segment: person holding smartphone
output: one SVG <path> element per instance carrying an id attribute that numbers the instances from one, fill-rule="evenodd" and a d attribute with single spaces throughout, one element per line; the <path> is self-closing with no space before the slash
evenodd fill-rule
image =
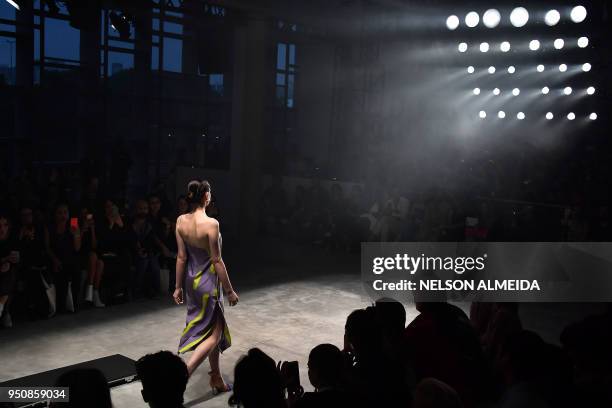
<path id="1" fill-rule="evenodd" d="M 179 353 L 194 351 L 187 364 L 189 375 L 208 357 L 211 366 L 210 385 L 214 393 L 230 391 L 230 387 L 225 383 L 221 375 L 219 363 L 220 353 L 230 347 L 231 339 L 223 308 L 223 290 L 227 294 L 230 306 L 236 305 L 239 299 L 231 284 L 226 267 L 221 257 L 221 237 L 218 221 L 208 216 L 205 210 L 211 201 L 211 185 L 206 181 L 193 180 L 188 185 L 188 198 L 195 204 L 196 208 L 193 213 L 182 215 L 177 219 L 176 234 L 178 253 L 176 263 L 176 288 L 173 295 L 176 304 L 187 303 L 187 315 L 186 324 L 179 342 Z M 183 281 L 185 281 L 185 292 L 183 288 Z"/>

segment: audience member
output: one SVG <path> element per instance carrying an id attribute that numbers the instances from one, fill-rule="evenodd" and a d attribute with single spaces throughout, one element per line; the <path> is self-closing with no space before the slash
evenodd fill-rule
<path id="1" fill-rule="evenodd" d="M 51 279 L 57 290 L 57 302 L 54 306 L 53 301 L 50 309 L 54 310 L 74 312 L 78 308 L 75 301 L 78 297 L 78 286 L 80 282 L 80 277 L 77 254 L 81 247 L 81 233 L 77 223 L 73 224 L 69 222 L 69 213 L 67 204 L 61 204 L 56 207 L 54 220 L 47 229 L 45 235 L 45 241 L 48 255 L 51 261 Z"/>
<path id="2" fill-rule="evenodd" d="M 10 299 L 14 292 L 17 272 L 17 266 L 20 258 L 16 243 L 11 238 L 11 226 L 8 215 L 0 214 L 0 315 L 1 319 L 0 321 L 2 326 L 8 328 L 12 327 L 12 321 L 8 307 Z"/>
<path id="3" fill-rule="evenodd" d="M 248 353 L 239 360 L 235 367 L 234 374 L 234 381 L 233 394 L 229 400 L 230 405 L 237 405 L 246 408 L 286 408 L 287 406 L 284 395 L 283 384 L 280 373 L 273 359 L 257 348 L 251 348 Z"/>
<path id="4" fill-rule="evenodd" d="M 189 377 L 187 367 L 180 357 L 168 351 L 160 351 L 153 354 L 148 354 L 140 358 L 136 363 L 136 371 L 142 385 L 142 389 L 141 393 L 144 401 L 152 408 L 183 408 L 184 394 Z"/>
<path id="5" fill-rule="evenodd" d="M 69 388 L 69 401 L 65 402 L 52 402 L 49 407 L 56 408 L 64 407 L 69 408 L 112 408 L 112 402 L 107 380 L 103 373 L 100 370 L 91 368 L 78 368 L 63 373 L 58 379 L 55 385 L 58 387 L 65 387 Z"/>

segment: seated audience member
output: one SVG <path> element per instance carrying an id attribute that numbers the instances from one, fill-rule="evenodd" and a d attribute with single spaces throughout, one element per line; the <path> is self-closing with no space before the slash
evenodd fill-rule
<path id="1" fill-rule="evenodd" d="M 69 223 L 69 213 L 67 204 L 61 204 L 55 209 L 54 220 L 47 229 L 45 235 L 45 242 L 48 255 L 51 261 L 51 276 L 57 292 L 57 306 L 51 299 L 51 309 L 56 310 L 74 312 L 76 309 L 76 302 L 80 280 L 77 254 L 81 246 L 81 234 L 78 225 L 71 226 Z"/>
<path id="2" fill-rule="evenodd" d="M 181 358 L 169 351 L 160 351 L 153 354 L 148 354 L 140 358 L 136 363 L 136 368 L 137 374 L 142 384 L 142 396 L 144 401 L 152 408 L 183 408 L 184 394 L 189 377 L 187 367 Z"/>
<path id="3" fill-rule="evenodd" d="M 14 293 L 19 255 L 16 243 L 11 240 L 11 224 L 8 216 L 0 213 L 0 313 L 1 319 L 0 321 L 2 326 L 8 328 L 12 327 L 12 319 L 8 309 L 9 300 Z"/>
<path id="4" fill-rule="evenodd" d="M 505 303 L 494 303 L 472 302 L 470 309 L 470 320 L 480 338 L 483 350 L 490 358 L 495 358 L 504 339 L 513 334 L 522 331 L 522 326 L 518 312 L 518 304 L 509 302 Z"/>
<path id="5" fill-rule="evenodd" d="M 463 406 L 461 400 L 455 390 L 447 384 L 434 378 L 425 378 L 416 386 L 412 407 L 415 408 L 462 408 Z"/>
<path id="6" fill-rule="evenodd" d="M 46 289 L 43 283 L 44 276 L 49 272 L 47 266 L 48 262 L 44 239 L 44 228 L 34 222 L 34 217 L 32 208 L 28 206 L 23 206 L 20 212 L 21 224 L 18 236 L 19 249 L 20 253 L 20 278 L 24 285 L 24 298 L 25 306 L 31 317 L 46 317 L 49 312 L 49 305 L 47 297 L 45 293 Z"/>
<path id="7" fill-rule="evenodd" d="M 160 268 L 164 267 L 168 270 L 169 286 L 165 289 L 170 293 L 174 292 L 175 285 L 175 271 L 177 250 L 175 231 L 175 223 L 171 222 L 170 220 L 162 210 L 162 203 L 160 197 L 155 194 L 149 195 L 150 220 L 153 227 L 154 239 L 159 255 L 159 260 Z"/>
<path id="8" fill-rule="evenodd" d="M 103 261 L 98 256 L 98 244 L 94 216 L 86 207 L 81 210 L 80 222 L 82 234 L 82 240 L 81 251 L 82 263 L 87 267 L 87 283 L 85 296 L 85 300 L 93 303 L 95 307 L 105 307 L 100 298 L 100 291 L 104 265 Z"/>
<path id="9" fill-rule="evenodd" d="M 134 243 L 134 250 L 135 274 L 131 283 L 131 291 L 134 296 L 141 293 L 148 297 L 152 297 L 159 293 L 160 285 L 160 276 L 159 255 L 154 228 L 149 218 L 149 209 L 148 202 L 144 200 L 138 200 L 135 205 L 135 212 L 132 224 Z"/>
<path id="10" fill-rule="evenodd" d="M 85 407 L 90 408 L 112 408 L 112 403 L 107 380 L 104 375 L 100 370 L 91 368 L 77 368 L 64 373 L 59 377 L 56 383 L 57 387 L 69 387 L 69 402 L 51 402 L 50 408 L 81 408 Z"/>
<path id="11" fill-rule="evenodd" d="M 353 311 L 348 317 L 345 325 L 344 350 L 349 360 L 349 369 L 347 373 L 348 381 L 348 392 L 358 395 L 365 404 L 386 406 L 396 404 L 405 405 L 410 403 L 411 388 L 407 380 L 404 362 L 399 358 L 386 352 L 382 330 L 377 319 L 376 312 L 372 306 L 367 308 Z"/>
<path id="12" fill-rule="evenodd" d="M 230 405 L 236 405 L 246 408 L 286 408 L 287 406 L 284 395 L 283 381 L 274 360 L 257 348 L 253 348 L 248 351 L 247 355 L 243 356 L 238 362 L 235 367 L 233 393 L 229 400 Z"/>
<path id="13" fill-rule="evenodd" d="M 578 322 L 571 324 L 563 330 L 560 340 L 564 350 L 571 360 L 573 367 L 573 381 L 576 389 L 577 405 L 599 407 L 612 406 L 612 307 L 608 303 L 608 313 L 589 316 Z"/>
<path id="14" fill-rule="evenodd" d="M 320 344 L 311 350 L 308 360 L 308 375 L 310 382 L 315 389 L 315 392 L 307 392 L 292 405 L 298 408 L 314 408 L 318 407 L 325 408 L 332 408 L 344 406 L 356 406 L 356 401 L 350 399 L 350 397 L 343 388 L 345 379 L 345 359 L 341 351 L 335 346 L 331 344 Z"/>
<path id="15" fill-rule="evenodd" d="M 413 365 L 417 382 L 429 376 L 441 380 L 457 391 L 466 407 L 475 406 L 484 398 L 490 398 L 486 391 L 490 391 L 494 388 L 487 382 L 490 377 L 478 336 L 465 313 L 457 307 L 448 303 L 442 302 L 416 302 L 416 307 L 420 314 L 406 327 L 405 334 L 406 345 L 409 358 Z"/>
<path id="16" fill-rule="evenodd" d="M 534 332 L 524 330 L 510 336 L 504 340 L 501 351 L 496 363 L 503 377 L 505 389 L 498 404 L 499 408 L 527 407 L 553 407 L 546 395 L 546 389 L 541 385 L 548 368 L 544 366 L 549 362 L 545 359 L 546 350 L 546 343 Z"/>
<path id="17" fill-rule="evenodd" d="M 98 223 L 97 232 L 99 257 L 104 265 L 104 286 L 111 293 L 107 293 L 107 303 L 110 297 L 119 297 L 125 294 L 131 274 L 130 269 L 129 251 L 126 249 L 128 245 L 126 227 L 118 207 L 112 199 L 106 199 L 104 206 L 104 216 Z"/>

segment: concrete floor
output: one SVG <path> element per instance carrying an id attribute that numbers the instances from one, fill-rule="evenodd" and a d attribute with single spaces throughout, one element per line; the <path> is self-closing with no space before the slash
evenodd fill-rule
<path id="1" fill-rule="evenodd" d="M 2 364 L 0 382 L 43 371 L 117 353 L 136 359 L 145 354 L 164 349 L 176 351 L 180 332 L 184 326 L 185 307 L 173 305 L 167 298 L 150 301 L 141 301 L 100 310 L 87 310 L 74 315 L 62 315 L 50 320 L 26 324 L 1 334 L 0 360 Z M 311 388 L 307 378 L 306 363 L 309 350 L 316 345 L 325 342 L 342 346 L 344 322 L 349 312 L 369 304 L 358 279 L 349 275 L 337 275 L 332 278 L 317 277 L 310 281 L 299 281 L 279 284 L 240 292 L 240 305 L 225 309 L 234 344 L 222 355 L 221 363 L 223 375 L 231 381 L 235 363 L 249 348 L 258 347 L 276 360 L 298 360 L 300 365 L 301 382 L 307 390 Z M 185 397 L 186 407 L 227 407 L 228 393 L 213 397 L 208 384 L 208 364 L 206 361 L 190 380 Z M 140 396 L 140 382 L 115 387 L 112 392 L 114 407 L 146 407 Z"/>
<path id="2" fill-rule="evenodd" d="M 236 250 L 226 258 L 234 284 L 240 296 L 239 306 L 226 309 L 226 317 L 232 334 L 233 344 L 221 357 L 222 372 L 227 380 L 232 381 L 234 364 L 249 349 L 257 346 L 276 360 L 299 360 L 301 383 L 307 391 L 313 389 L 308 382 L 306 364 L 310 349 L 320 343 L 330 343 L 342 346 L 345 319 L 351 311 L 372 304 L 363 289 L 359 273 L 359 256 L 341 256 L 319 253 L 310 248 L 285 245 L 267 258 L 261 248 L 251 248 L 241 252 Z M 176 351 L 185 316 L 185 307 L 172 304 L 170 296 L 154 300 L 145 300 L 103 309 L 84 310 L 74 315 L 61 315 L 49 320 L 21 324 L 11 330 L 0 330 L 0 382 L 47 370 L 118 353 L 136 360 L 145 354 L 161 350 Z M 576 313 L 571 305 L 542 305 L 526 306 L 521 308 L 525 327 L 536 330 L 548 341 L 557 342 L 559 332 L 566 322 L 578 319 L 583 313 Z M 227 407 L 228 394 L 213 396 L 208 385 L 208 361 L 190 379 L 185 396 L 186 407 Z M 146 407 L 140 396 L 140 382 L 115 387 L 112 392 L 114 407 Z M 413 306 L 407 306 L 407 322 L 411 321 L 418 313 Z M 259 262 L 252 263 L 254 254 L 259 257 Z"/>

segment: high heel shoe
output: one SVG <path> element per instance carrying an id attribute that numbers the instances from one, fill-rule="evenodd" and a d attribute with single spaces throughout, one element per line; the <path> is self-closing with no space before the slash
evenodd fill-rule
<path id="1" fill-rule="evenodd" d="M 220 393 L 227 392 L 231 390 L 231 386 L 225 383 L 220 373 L 221 372 L 215 372 L 211 371 L 208 373 L 210 376 L 210 381 L 209 383 L 214 396 Z"/>

